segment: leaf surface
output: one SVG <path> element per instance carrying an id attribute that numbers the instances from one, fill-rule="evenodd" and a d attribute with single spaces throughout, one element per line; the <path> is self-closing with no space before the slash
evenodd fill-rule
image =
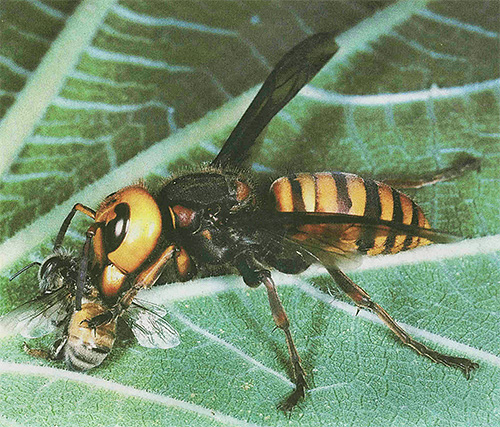
<path id="1" fill-rule="evenodd" d="M 275 275 L 311 387 L 305 401 L 287 418 L 275 406 L 292 388 L 284 337 L 274 327 L 264 291 L 245 288 L 239 277 L 226 276 L 158 287 L 143 296 L 170 309 L 166 319 L 180 332 L 182 344 L 170 350 L 145 349 L 122 337 L 102 366 L 86 374 L 67 371 L 61 364 L 34 359 L 23 353 L 21 336 L 3 338 L 0 353 L 0 422 L 9 425 L 146 425 L 211 425 L 460 426 L 500 424 L 500 382 L 499 239 L 500 114 L 499 11 L 496 2 L 396 2 L 372 16 L 367 4 L 322 3 L 144 2 L 123 1 L 111 5 L 91 44 L 84 46 L 77 66 L 67 74 L 62 90 L 50 103 L 0 182 L 1 249 L 0 314 L 35 296 L 37 284 L 33 270 L 9 283 L 8 276 L 28 262 L 43 259 L 65 215 L 76 201 L 95 207 L 105 195 L 144 176 L 154 188 L 164 177 L 212 159 L 272 66 L 295 43 L 315 31 L 338 29 L 341 52 L 271 123 L 252 166 L 255 172 L 343 170 L 374 178 L 413 177 L 443 169 L 464 153 L 481 159 L 481 170 L 444 183 L 408 192 L 424 210 L 433 226 L 470 239 L 457 244 L 433 247 L 370 261 L 349 275 L 417 338 L 434 348 L 476 360 L 480 366 L 469 381 L 453 369 L 431 363 L 400 344 L 372 314 L 357 311 L 342 295 L 322 292 L 330 280 L 321 269 L 312 269 L 300 276 Z M 28 73 L 35 71 L 77 6 L 72 2 L 17 2 L 22 18 L 9 1 L 2 5 L 0 36 L 9 42 L 0 46 L 0 97 L 4 114 L 23 93 Z M 79 250 L 88 221 L 81 217 L 72 226 L 65 245 Z M 49 336 L 29 344 L 49 347 L 54 338 Z"/>

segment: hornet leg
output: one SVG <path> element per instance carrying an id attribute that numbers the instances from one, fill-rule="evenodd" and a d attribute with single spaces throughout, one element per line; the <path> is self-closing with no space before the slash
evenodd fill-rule
<path id="1" fill-rule="evenodd" d="M 438 183 L 439 182 L 449 181 L 454 179 L 459 178 L 469 171 L 480 171 L 480 159 L 474 157 L 466 154 L 461 156 L 449 167 L 436 172 L 432 175 L 415 179 L 386 179 L 382 181 L 392 187 L 401 188 L 420 188 Z"/>
<path id="2" fill-rule="evenodd" d="M 396 335 L 403 343 L 411 348 L 419 354 L 428 358 L 437 363 L 452 367 L 459 368 L 465 375 L 468 380 L 471 370 L 478 368 L 478 364 L 468 359 L 443 354 L 433 350 L 412 338 L 408 333 L 397 324 L 381 306 L 371 300 L 370 296 L 359 286 L 346 276 L 342 271 L 328 268 L 328 271 L 340 288 L 355 302 L 358 307 L 368 309 L 376 314 Z"/>
<path id="3" fill-rule="evenodd" d="M 120 316 L 132 303 L 138 292 L 143 289 L 151 288 L 160 276 L 166 264 L 174 255 L 177 250 L 175 245 L 170 245 L 165 250 L 157 259 L 157 260 L 137 276 L 131 288 L 122 294 L 115 305 L 114 305 L 108 310 L 90 319 L 87 319 L 82 322 L 86 322 L 89 329 L 94 329 L 101 325 L 108 323 Z"/>
<path id="4" fill-rule="evenodd" d="M 305 396 L 305 391 L 307 388 L 306 375 L 304 369 L 302 368 L 300 358 L 289 328 L 290 325 L 288 317 L 278 295 L 274 281 L 272 280 L 270 271 L 261 266 L 251 257 L 241 258 L 236 264 L 246 284 L 252 287 L 262 284 L 266 287 L 272 315 L 276 326 L 284 332 L 294 376 L 295 390 L 279 405 L 279 409 L 288 412 Z"/>

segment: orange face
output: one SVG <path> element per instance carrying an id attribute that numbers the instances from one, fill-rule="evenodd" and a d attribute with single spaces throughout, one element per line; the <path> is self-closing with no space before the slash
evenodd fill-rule
<path id="1" fill-rule="evenodd" d="M 141 186 L 137 185 L 125 188 L 108 196 L 101 205 L 95 215 L 95 221 L 100 224 L 93 239 L 94 251 L 97 261 L 102 268 L 106 266 L 102 284 L 104 293 L 109 295 L 117 292 L 127 274 L 134 272 L 149 256 L 157 244 L 162 228 L 162 223 L 160 211 L 156 202 L 146 189 Z"/>

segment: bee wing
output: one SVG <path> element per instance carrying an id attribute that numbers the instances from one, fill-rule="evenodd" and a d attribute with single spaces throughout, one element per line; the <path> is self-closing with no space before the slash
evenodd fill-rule
<path id="1" fill-rule="evenodd" d="M 0 318 L 0 337 L 3 337 L 19 333 L 26 338 L 35 338 L 43 336 L 51 332 L 61 325 L 61 324 L 71 311 L 72 299 L 66 287 L 62 287 L 51 293 L 43 294 L 34 300 L 26 302 L 9 313 Z"/>
<path id="2" fill-rule="evenodd" d="M 180 342 L 180 338 L 178 333 L 167 321 L 162 318 L 167 312 L 161 307 L 156 305 L 136 298 L 125 314 L 124 318 L 140 345 L 149 348 L 156 348 L 167 349 L 177 346 Z"/>
<path id="3" fill-rule="evenodd" d="M 419 245 L 430 243 L 447 243 L 459 241 L 459 237 L 436 230 L 373 218 L 346 214 L 306 212 L 278 212 L 263 219 L 269 223 L 264 226 L 282 227 L 286 229 L 286 241 L 290 244 L 297 244 L 327 267 L 342 267 L 354 265 L 361 255 L 375 249 L 380 253 L 395 253 Z M 412 240 L 416 237 L 420 240 Z"/>
<path id="4" fill-rule="evenodd" d="M 339 49 L 334 40 L 335 34 L 331 33 L 318 33 L 304 40 L 283 56 L 270 74 L 216 157 L 212 162 L 212 166 L 220 167 L 240 165 L 246 158 L 250 149 L 254 144 L 258 136 L 276 114 L 309 82 Z"/>

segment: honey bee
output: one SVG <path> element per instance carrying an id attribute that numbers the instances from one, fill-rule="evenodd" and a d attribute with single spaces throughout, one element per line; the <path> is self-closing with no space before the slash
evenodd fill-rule
<path id="1" fill-rule="evenodd" d="M 318 33 L 308 38 L 289 51 L 278 63 L 211 164 L 198 172 L 188 173 L 170 180 L 155 194 L 141 185 L 133 185 L 108 195 L 96 210 L 79 203 L 75 205 L 64 221 L 56 239 L 56 245 L 60 245 L 74 215 L 78 210 L 94 220 L 88 229 L 79 268 L 75 301 L 76 310 L 85 310 L 82 301 L 86 276 L 98 285 L 101 298 L 108 302 L 109 310 L 90 316 L 85 322 L 93 329 L 111 323 L 132 305 L 137 291 L 155 284 L 168 262 L 172 261 L 181 280 L 191 279 L 201 267 L 227 265 L 237 269 L 248 286 L 255 287 L 263 284 L 266 288 L 274 322 L 285 334 L 296 389 L 279 406 L 286 411 L 292 409 L 305 394 L 307 387 L 306 376 L 293 340 L 288 317 L 280 300 L 271 272 L 271 268 L 290 274 L 297 274 L 316 262 L 325 266 L 337 285 L 360 307 L 373 311 L 410 348 L 436 362 L 461 369 L 467 375 L 478 365 L 468 359 L 439 353 L 414 340 L 369 295 L 342 272 L 343 262 L 357 255 L 392 254 L 436 242 L 444 243 L 456 240 L 453 236 L 432 229 L 421 208 L 406 195 L 384 183 L 341 172 L 299 173 L 279 178 L 271 185 L 270 194 L 260 194 L 242 171 L 257 138 L 273 117 L 307 84 L 338 50 L 333 33 Z M 440 175 L 439 180 L 456 175 L 457 168 Z"/>
<path id="2" fill-rule="evenodd" d="M 84 286 L 82 310 L 74 311 L 74 302 L 79 262 L 77 258 L 68 252 L 58 249 L 41 263 L 31 263 L 13 276 L 11 280 L 33 265 L 39 265 L 38 277 L 40 294 L 37 298 L 27 302 L 0 318 L 0 336 L 19 333 L 26 338 L 37 338 L 56 331 L 58 336 L 51 350 L 29 348 L 25 343 L 25 351 L 32 356 L 54 360 L 64 360 L 69 369 L 83 371 L 99 366 L 111 351 L 116 338 L 118 316 L 108 323 L 90 328 L 85 321 L 106 312 L 109 308 L 102 300 L 96 287 L 91 285 L 88 280 Z M 123 314 L 122 318 L 130 328 L 141 346 L 153 348 L 172 348 L 180 343 L 178 332 L 162 318 L 167 313 L 161 307 L 136 299 Z"/>

